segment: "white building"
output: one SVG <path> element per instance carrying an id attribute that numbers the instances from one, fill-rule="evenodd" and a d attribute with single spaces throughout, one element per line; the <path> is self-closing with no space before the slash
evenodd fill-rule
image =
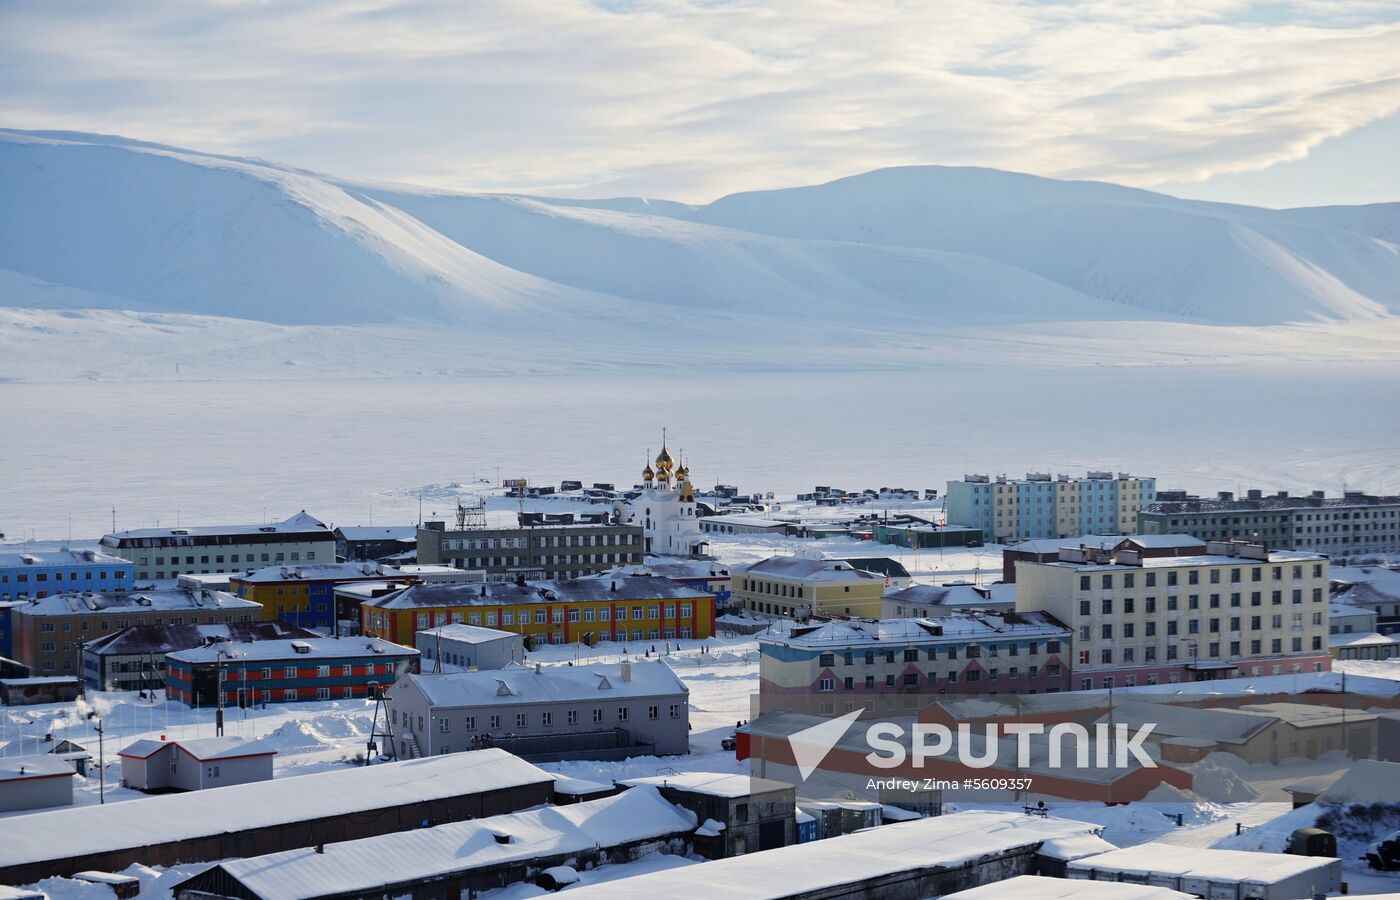
<path id="1" fill-rule="evenodd" d="M 208 738 L 171 741 L 138 740 L 120 750 L 123 786 L 145 792 L 171 790 L 190 791 L 270 780 L 273 776 L 275 749 L 236 737 Z"/>
<path id="2" fill-rule="evenodd" d="M 695 556 L 703 554 L 708 548 L 708 541 L 697 524 L 695 499 L 688 468 L 682 461 L 678 467 L 663 439 L 663 448 L 655 459 L 655 469 L 648 463 L 642 473 L 643 484 L 639 496 L 628 501 L 628 523 L 643 527 L 643 552 L 667 556 Z"/>
<path id="3" fill-rule="evenodd" d="M 1139 509 L 1156 500 L 1156 479 L 1103 471 L 1089 471 L 1084 478 L 1029 472 L 1024 479 L 1009 479 L 1006 475 L 965 475 L 963 480 L 947 482 L 946 520 L 981 529 L 988 541 L 1004 543 L 1046 538 L 1063 538 L 1079 534 L 1124 535 L 1136 532 Z"/>
<path id="4" fill-rule="evenodd" d="M 64 759 L 51 754 L 34 755 L 0 758 L 0 812 L 7 812 L 73 805 L 72 779 L 77 771 Z"/>
<path id="5" fill-rule="evenodd" d="M 472 625 L 453 623 L 417 632 L 415 640 L 421 656 L 421 667 L 433 672 L 436 660 L 459 668 L 500 669 L 511 663 L 523 663 L 525 659 L 524 636 L 519 633 Z"/>
<path id="6" fill-rule="evenodd" d="M 175 579 L 184 574 L 244 573 L 269 566 L 292 563 L 335 563 L 335 538 L 332 530 L 303 511 L 283 521 L 269 524 L 225 525 L 134 529 L 105 535 L 100 542 L 106 552 L 134 563 L 136 581 L 142 583 L 155 579 Z"/>
<path id="7" fill-rule="evenodd" d="M 1211 541 L 1202 556 L 1146 557 L 1134 549 L 1063 548 L 1054 562 L 1017 561 L 1016 610 L 1048 612 L 1073 629 L 1075 688 L 1088 689 L 1330 670 L 1328 643 L 1328 560 L 1316 554 L 1272 551 L 1257 545 Z"/>

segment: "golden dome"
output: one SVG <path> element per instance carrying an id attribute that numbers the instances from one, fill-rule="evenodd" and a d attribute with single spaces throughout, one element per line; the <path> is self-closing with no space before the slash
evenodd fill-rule
<path id="1" fill-rule="evenodd" d="M 676 472 L 677 478 L 684 480 L 689 478 L 689 469 L 683 462 Z"/>
<path id="2" fill-rule="evenodd" d="M 663 443 L 663 448 L 656 458 L 655 462 L 658 475 L 663 472 L 669 473 L 674 465 L 674 460 Z"/>
<path id="3" fill-rule="evenodd" d="M 646 465 L 642 473 L 642 479 L 646 482 L 651 482 L 654 478 L 654 473 L 650 465 Z"/>

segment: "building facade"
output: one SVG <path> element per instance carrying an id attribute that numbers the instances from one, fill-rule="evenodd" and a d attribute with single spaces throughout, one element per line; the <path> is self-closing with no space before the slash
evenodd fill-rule
<path id="1" fill-rule="evenodd" d="M 484 571 L 488 580 L 503 581 L 572 578 L 601 573 L 617 565 L 641 563 L 643 542 L 641 527 L 633 524 L 584 524 L 527 526 L 510 528 L 447 529 L 444 522 L 430 521 L 417 531 L 419 564 L 443 564 L 462 569 Z"/>
<path id="2" fill-rule="evenodd" d="M 51 594 L 79 591 L 123 591 L 132 589 L 134 568 L 132 563 L 122 558 L 90 550 L 84 551 L 60 550 L 61 551 L 8 552 L 0 553 L 0 602 L 45 597 Z"/>
<path id="3" fill-rule="evenodd" d="M 512 663 L 523 664 L 525 660 L 524 638 L 521 634 L 468 624 L 448 624 L 417 633 L 416 642 L 424 670 L 433 671 L 437 661 L 460 668 L 499 669 Z"/>
<path id="4" fill-rule="evenodd" d="M 1157 502 L 1146 506 L 1138 515 L 1138 530 L 1147 535 L 1181 531 L 1209 541 L 1243 540 L 1279 549 L 1325 553 L 1336 562 L 1400 555 L 1400 496 L 1379 496 L 1350 491 L 1340 498 L 1328 498 L 1319 490 L 1306 497 L 1290 497 L 1286 491 L 1267 497 L 1257 490 L 1250 490 L 1245 499 L 1236 499 L 1230 492 L 1222 492 L 1214 500 L 1194 498 Z"/>
<path id="5" fill-rule="evenodd" d="M 190 791 L 272 780 L 276 750 L 236 737 L 216 737 L 199 739 L 168 741 L 138 740 L 118 751 L 122 769 L 121 786 L 145 792 Z"/>
<path id="6" fill-rule="evenodd" d="M 342 526 L 334 529 L 337 559 L 350 562 L 374 562 L 396 557 L 400 558 L 407 553 L 417 553 L 417 528 L 413 525 L 401 526 Z"/>
<path id="7" fill-rule="evenodd" d="M 1329 562 L 1317 554 L 1277 552 L 1255 545 L 1209 541 L 1206 554 L 1192 557 L 1144 557 L 1136 551 L 1065 548 L 1054 562 L 1018 562 L 1016 603 L 1019 611 L 1044 610 L 1074 629 L 1074 687 L 1082 689 L 1330 670 L 1327 642 Z"/>
<path id="8" fill-rule="evenodd" d="M 641 754 L 672 755 L 689 753 L 688 689 L 663 660 L 582 666 L 516 667 L 493 671 L 407 676 L 389 692 L 390 724 L 399 743 L 399 757 L 430 756 L 496 746 L 533 761 L 579 758 L 624 758 Z"/>
<path id="9" fill-rule="evenodd" d="M 403 676 L 418 671 L 419 653 L 416 649 L 373 638 L 322 638 L 299 640 L 271 640 L 238 644 L 222 643 L 170 653 L 166 658 L 166 697 L 192 706 L 224 705 L 238 707 L 279 702 L 363 698 L 371 696 L 370 685 L 389 686 Z"/>
<path id="10" fill-rule="evenodd" d="M 132 626 L 201 624 L 207 625 L 251 622 L 262 618 L 259 604 L 223 592 L 182 590 L 141 591 L 52 595 L 10 610 L 15 659 L 28 666 L 35 676 L 68 675 L 78 677 L 82 670 L 81 650 L 85 642 Z"/>
<path id="11" fill-rule="evenodd" d="M 779 708 L 768 703 L 769 696 L 790 696 L 796 710 L 822 715 L 842 714 L 861 706 L 876 712 L 901 706 L 899 695 L 1031 693 L 1059 692 L 1070 688 L 1070 629 L 1046 613 L 976 613 L 963 611 L 932 619 L 897 619 L 881 621 L 832 621 L 793 630 L 789 636 L 760 638 L 760 690 L 767 710 Z"/>
<path id="12" fill-rule="evenodd" d="M 593 643 L 605 640 L 639 642 L 713 637 L 715 624 L 715 603 L 713 595 L 655 576 L 621 576 L 537 582 L 492 582 L 476 585 L 422 584 L 361 602 L 361 632 L 401 643 L 413 641 L 416 632 L 449 624 L 467 624 L 510 631 L 523 635 L 527 649 L 540 644 Z"/>
<path id="13" fill-rule="evenodd" d="M 1093 470 L 1082 478 L 1031 472 L 1023 479 L 1009 479 L 1005 476 L 967 475 L 960 481 L 949 481 L 946 499 L 946 520 L 982 530 L 987 540 L 1004 543 L 1043 538 L 1060 538 L 1085 534 L 1123 535 L 1136 531 L 1139 510 L 1156 499 L 1156 479 Z"/>
<path id="14" fill-rule="evenodd" d="M 258 621 L 223 624 L 173 624 L 133 626 L 82 643 L 83 680 L 89 688 L 104 691 L 155 691 L 164 688 L 165 657 L 167 653 L 219 642 L 248 642 L 257 640 L 318 638 L 318 633 L 288 623 Z"/>
<path id="15" fill-rule="evenodd" d="M 281 522 L 261 525 L 193 526 L 184 528 L 151 528 L 122 531 L 105 535 L 100 543 L 103 550 L 133 563 L 136 582 L 146 583 L 152 580 L 174 579 L 183 574 L 211 574 L 249 572 L 274 564 L 299 563 L 326 563 L 335 561 L 335 540 L 333 532 L 323 523 L 303 511 Z"/>
<path id="16" fill-rule="evenodd" d="M 356 563 L 296 564 L 261 568 L 253 572 L 232 576 L 230 580 L 231 591 L 241 597 L 261 604 L 263 618 L 268 621 L 281 620 L 309 628 L 332 628 L 335 623 L 335 591 L 338 586 L 366 582 L 376 582 L 403 577 L 398 570 L 375 563 Z"/>
<path id="17" fill-rule="evenodd" d="M 885 578 L 857 568 L 848 562 L 839 560 L 815 560 L 775 556 L 736 571 L 733 577 L 733 600 L 751 612 L 802 619 L 815 615 L 844 615 L 874 618 L 880 615 L 880 601 L 885 588 Z"/>

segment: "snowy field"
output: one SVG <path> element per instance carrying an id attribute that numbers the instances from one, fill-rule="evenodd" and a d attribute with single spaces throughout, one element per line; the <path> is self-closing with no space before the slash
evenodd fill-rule
<path id="1" fill-rule="evenodd" d="M 666 425 L 701 486 L 723 483 L 789 495 L 822 483 L 854 489 L 884 485 L 939 489 L 968 472 L 1078 472 L 1093 468 L 1156 476 L 1162 490 L 1400 490 L 1400 397 L 1371 366 L 1313 365 L 1304 376 L 1263 366 L 928 369 L 899 373 L 872 371 L 728 374 L 721 360 L 712 373 L 690 377 L 675 374 L 224 382 L 0 384 L 0 406 L 17 426 L 0 444 L 0 530 L 10 538 L 95 539 L 116 523 L 120 527 L 278 520 L 302 508 L 333 524 L 401 524 L 416 521 L 419 492 L 428 490 L 423 512 L 451 513 L 450 497 L 433 506 L 433 486 L 519 476 L 546 483 L 567 479 L 633 484 Z"/>

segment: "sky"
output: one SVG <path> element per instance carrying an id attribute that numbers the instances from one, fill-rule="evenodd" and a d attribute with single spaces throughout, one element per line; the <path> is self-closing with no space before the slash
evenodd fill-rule
<path id="1" fill-rule="evenodd" d="M 0 127 L 106 133 L 220 153 L 256 156 L 350 178 L 414 183 L 450 189 L 595 197 L 635 195 L 702 203 L 731 192 L 815 183 L 895 164 L 981 165 L 1062 178 L 1107 180 L 1192 197 L 1279 207 L 1400 200 L 1400 13 L 1396 0 L 1151 0 L 921 0 L 770 0 L 510 0 L 501 3 L 425 0 L 140 0 L 0 0 Z"/>

